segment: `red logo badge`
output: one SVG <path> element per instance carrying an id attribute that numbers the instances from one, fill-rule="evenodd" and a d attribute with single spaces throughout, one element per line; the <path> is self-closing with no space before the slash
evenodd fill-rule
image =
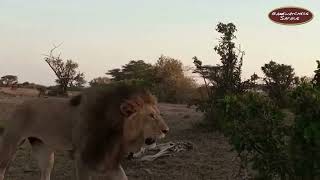
<path id="1" fill-rule="evenodd" d="M 268 16 L 273 22 L 285 25 L 297 25 L 306 23 L 312 20 L 313 16 L 313 14 L 308 10 L 302 8 L 296 7 L 281 7 L 283 8 L 278 8 L 271 11 Z"/>

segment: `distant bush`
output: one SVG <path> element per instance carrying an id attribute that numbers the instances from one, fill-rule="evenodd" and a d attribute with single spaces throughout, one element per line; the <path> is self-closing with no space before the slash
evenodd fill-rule
<path id="1" fill-rule="evenodd" d="M 106 77 L 99 77 L 95 78 L 89 82 L 89 84 L 91 87 L 103 85 L 111 83 L 111 82 L 110 78 Z"/>
<path id="2" fill-rule="evenodd" d="M 197 86 L 193 78 L 185 76 L 182 62 L 176 59 L 169 57 L 165 56 L 161 56 L 155 65 L 153 65 L 146 63 L 142 60 L 135 61 L 131 61 L 120 68 L 109 70 L 106 74 L 111 76 L 111 83 L 118 82 L 135 83 L 142 86 L 147 87 L 151 91 L 158 97 L 159 101 L 165 102 L 178 103 L 186 103 L 190 101 L 195 95 Z M 92 86 L 97 85 L 96 81 L 92 81 Z"/>
<path id="3" fill-rule="evenodd" d="M 30 83 L 26 81 L 27 82 L 23 82 L 21 85 L 24 87 L 26 87 L 30 85 Z"/>
<path id="4" fill-rule="evenodd" d="M 104 85 L 106 86 L 110 86 L 109 85 L 111 86 L 126 85 L 138 87 L 145 88 L 150 90 L 150 84 L 147 82 L 143 80 L 133 79 L 129 80 L 125 80 L 117 81 Z"/>
<path id="5" fill-rule="evenodd" d="M 6 76 L 2 76 L 0 79 L 0 85 L 8 87 L 9 86 L 14 85 L 18 83 L 18 77 L 14 75 L 4 75 Z"/>
<path id="6" fill-rule="evenodd" d="M 46 87 L 46 86 L 33 83 L 27 82 L 28 81 L 24 82 L 21 84 L 19 84 L 19 87 L 23 88 L 36 89 L 45 89 Z"/>
<path id="7" fill-rule="evenodd" d="M 47 88 L 47 91 L 45 95 L 52 96 L 60 96 L 64 97 L 68 96 L 67 93 L 62 91 L 61 88 L 60 89 L 58 85 L 55 86 L 51 86 Z"/>

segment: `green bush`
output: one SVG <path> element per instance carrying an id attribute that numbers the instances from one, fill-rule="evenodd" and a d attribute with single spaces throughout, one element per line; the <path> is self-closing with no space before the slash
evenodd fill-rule
<path id="1" fill-rule="evenodd" d="M 237 95 L 226 96 L 222 99 L 214 103 L 212 107 L 206 106 L 214 110 L 214 114 L 206 116 L 214 116 L 219 126 L 221 132 L 229 139 L 230 143 L 241 159 L 244 166 L 257 172 L 255 178 L 258 179 L 305 180 L 315 180 L 320 178 L 320 90 L 315 87 L 311 84 L 302 84 L 294 89 L 290 95 L 291 101 L 291 108 L 285 111 L 277 106 L 275 101 L 267 96 L 262 94 L 249 92 Z"/>
<path id="2" fill-rule="evenodd" d="M 259 177 L 255 178 L 271 179 L 280 177 L 283 175 L 288 173 L 288 156 L 286 152 L 286 144 L 287 130 L 283 123 L 284 115 L 269 97 L 256 93 L 246 93 L 242 95 L 232 96 L 227 96 L 216 105 L 219 110 L 217 115 L 220 122 L 221 130 L 229 139 L 234 148 L 238 153 L 245 166 L 251 164 L 251 168 L 259 172 Z"/>
<path id="3" fill-rule="evenodd" d="M 206 92 L 206 97 L 194 102 L 198 110 L 204 112 L 206 125 L 220 131 L 227 137 L 242 161 L 242 166 L 252 170 L 255 179 L 268 180 L 278 179 L 285 180 L 320 180 L 320 174 L 320 61 L 317 61 L 318 66 L 311 84 L 304 80 L 298 82 L 299 78 L 295 77 L 293 68 L 289 65 L 279 64 L 272 61 L 262 67 L 265 76 L 263 79 L 265 84 L 255 84 L 259 78 L 255 73 L 249 80 L 241 81 L 241 70 L 244 52 L 239 50 L 239 55 L 235 53 L 234 34 L 236 30 L 235 26 L 231 23 L 227 24 L 219 23 L 217 27 L 217 31 L 222 34 L 218 46 L 214 47 L 219 56 L 220 55 L 221 64 L 215 65 L 202 65 L 202 63 L 197 57 L 193 57 L 196 68 L 194 72 L 199 74 L 204 81 L 204 85 Z M 258 93 L 261 88 L 265 92 Z"/>
<path id="4" fill-rule="evenodd" d="M 307 83 L 301 85 L 294 90 L 291 94 L 293 101 L 293 105 L 292 109 L 295 114 L 295 121 L 294 121 L 292 137 L 290 144 L 290 157 L 294 166 L 294 172 L 296 176 L 301 177 L 305 179 L 320 179 L 320 90 L 312 85 Z"/>

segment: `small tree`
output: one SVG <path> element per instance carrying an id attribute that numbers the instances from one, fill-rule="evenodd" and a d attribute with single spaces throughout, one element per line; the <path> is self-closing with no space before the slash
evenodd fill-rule
<path id="1" fill-rule="evenodd" d="M 184 68 L 181 61 L 167 56 L 161 55 L 153 68 L 155 68 L 155 90 L 160 100 L 171 102 L 185 102 L 189 100 L 188 98 L 193 98 L 190 95 L 196 91 L 196 85 L 192 77 L 187 77 L 184 72 Z"/>
<path id="2" fill-rule="evenodd" d="M 205 114 L 205 119 L 210 123 L 216 128 L 221 129 L 224 125 L 225 122 L 219 117 L 218 108 L 218 102 L 222 100 L 225 96 L 230 95 L 234 95 L 243 93 L 247 89 L 251 83 L 249 80 L 243 82 L 241 79 L 241 71 L 244 53 L 239 46 L 239 48 L 236 48 L 234 41 L 236 39 L 235 32 L 237 31 L 236 26 L 232 23 L 225 24 L 223 23 L 219 23 L 215 30 L 221 34 L 218 43 L 214 48 L 215 52 L 220 56 L 221 63 L 216 65 L 202 65 L 202 62 L 196 57 L 193 58 L 196 68 L 193 73 L 198 73 L 204 79 L 206 88 L 208 93 L 208 98 L 197 102 L 197 109 L 203 111 Z"/>
<path id="3" fill-rule="evenodd" d="M 198 73 L 200 75 L 204 82 L 208 97 L 211 97 L 212 93 L 211 95 L 211 90 L 209 88 L 209 84 L 206 80 L 210 78 L 210 66 L 204 66 L 202 65 L 202 61 L 200 61 L 195 55 L 193 58 L 193 62 L 196 67 L 196 69 L 192 72 L 194 73 Z"/>
<path id="4" fill-rule="evenodd" d="M 0 80 L 1 82 L 1 84 L 5 85 L 7 87 L 18 83 L 18 77 L 14 75 L 4 75 L 6 76 L 2 76 Z"/>
<path id="5" fill-rule="evenodd" d="M 290 65 L 280 64 L 277 63 L 273 61 L 270 61 L 270 62 L 266 64 L 262 67 L 261 68 L 265 76 L 263 79 L 265 83 L 266 90 L 270 97 L 277 101 L 280 106 L 284 106 L 286 103 L 288 89 L 289 90 L 292 88 L 294 84 L 296 79 L 295 75 L 294 70 Z"/>
<path id="6" fill-rule="evenodd" d="M 220 70 L 221 71 L 220 76 L 217 80 L 219 85 L 218 90 L 218 95 L 223 95 L 233 93 L 237 93 L 242 91 L 241 86 L 241 71 L 244 52 L 240 51 L 239 50 L 240 56 L 236 54 L 235 42 L 234 44 L 233 40 L 237 37 L 233 34 L 237 31 L 235 24 L 231 23 L 226 24 L 218 23 L 216 30 L 223 35 L 220 38 L 219 43 L 214 49 L 221 58 L 220 59 L 222 64 Z"/>
<path id="7" fill-rule="evenodd" d="M 47 63 L 53 71 L 57 77 L 56 82 L 59 86 L 60 92 L 63 96 L 67 94 L 67 88 L 70 87 L 83 87 L 83 86 L 86 82 L 84 78 L 84 73 L 80 72 L 77 72 L 78 67 L 78 63 L 71 61 L 73 60 L 68 60 L 64 61 L 60 56 L 60 55 L 57 56 L 53 55 L 53 51 L 58 47 L 56 46 L 49 52 L 51 53 L 44 58 Z"/>
<path id="8" fill-rule="evenodd" d="M 236 26 L 232 23 L 225 24 L 223 23 L 218 23 L 216 30 L 223 35 L 220 36 L 218 45 L 214 47 L 214 49 L 220 57 L 221 64 L 213 65 L 215 66 L 207 65 L 202 65 L 202 62 L 196 57 L 193 58 L 196 69 L 194 73 L 199 73 L 204 80 L 207 87 L 210 86 L 208 94 L 211 96 L 214 96 L 214 98 L 221 98 L 228 94 L 234 94 L 238 93 L 243 92 L 244 88 L 243 84 L 241 80 L 241 71 L 244 52 L 239 49 L 235 48 L 235 43 L 233 42 L 236 38 L 235 33 L 237 31 Z"/>
<path id="9" fill-rule="evenodd" d="M 255 84 L 257 84 L 257 80 L 260 78 L 255 72 L 252 76 L 251 74 L 250 80 Z"/>

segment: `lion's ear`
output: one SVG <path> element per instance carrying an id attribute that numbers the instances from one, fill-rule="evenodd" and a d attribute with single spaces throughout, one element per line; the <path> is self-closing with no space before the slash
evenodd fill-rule
<path id="1" fill-rule="evenodd" d="M 70 99 L 70 105 L 74 106 L 78 106 L 81 102 L 82 98 L 82 95 L 78 95 L 73 97 Z"/>
<path id="2" fill-rule="evenodd" d="M 120 105 L 120 110 L 122 114 L 126 117 L 128 117 L 135 113 L 142 108 L 143 104 L 143 100 L 140 98 L 136 98 L 128 100 L 127 100 Z"/>

